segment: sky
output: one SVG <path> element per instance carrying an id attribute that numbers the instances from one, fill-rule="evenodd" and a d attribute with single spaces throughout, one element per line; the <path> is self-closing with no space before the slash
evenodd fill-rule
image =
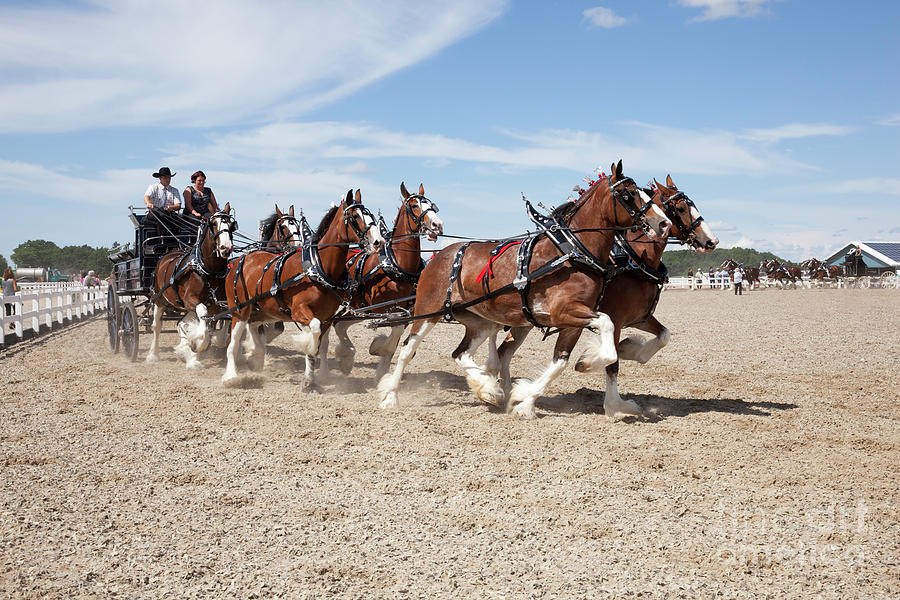
<path id="1" fill-rule="evenodd" d="M 852 4 L 827 0 L 606 0 L 602 2 L 475 0 L 253 1 L 90 0 L 75 2 L 3 0 L 0 9 L 0 253 L 9 258 L 16 245 L 31 239 L 96 246 L 134 240 L 127 207 L 138 206 L 160 165 L 177 172 L 172 184 L 183 190 L 196 170 L 204 170 L 221 206 L 230 201 L 243 230 L 255 235 L 255 224 L 279 206 L 301 208 L 314 224 L 349 189 L 360 189 L 366 206 L 381 210 L 390 224 L 400 204 L 399 186 L 424 184 L 426 195 L 438 205 L 446 234 L 496 239 L 533 229 L 522 207 L 522 196 L 550 207 L 565 201 L 575 185 L 621 158 L 625 173 L 641 183 L 670 176 L 694 201 L 725 247 L 751 247 L 793 260 L 826 256 L 852 240 L 900 241 L 900 35 L 900 2 L 871 0 Z"/>

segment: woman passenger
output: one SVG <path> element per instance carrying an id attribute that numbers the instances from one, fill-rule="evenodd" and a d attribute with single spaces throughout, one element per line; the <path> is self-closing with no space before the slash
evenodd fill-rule
<path id="1" fill-rule="evenodd" d="M 202 171 L 198 171 L 192 174 L 191 179 L 193 185 L 186 188 L 183 193 L 184 203 L 184 214 L 196 217 L 208 217 L 219 210 L 214 193 L 209 187 L 205 187 L 206 176 Z"/>

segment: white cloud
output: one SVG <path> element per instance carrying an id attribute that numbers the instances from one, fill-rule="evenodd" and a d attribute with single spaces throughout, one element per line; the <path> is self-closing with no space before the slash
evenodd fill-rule
<path id="1" fill-rule="evenodd" d="M 352 0 L 325 2 L 254 3 L 242 0 L 222 0 L 210 11 L 179 0 L 161 0 L 154 3 L 97 0 L 75 4 L 57 3 L 0 7 L 0 132 L 72 131 L 97 127 L 162 125 L 175 126 L 208 126 L 232 123 L 242 119 L 290 118 L 354 92 L 380 78 L 421 61 L 487 25 L 506 9 L 506 0 L 463 0 L 449 4 L 437 1 L 411 0 L 381 3 Z M 194 26 L 202 14 L 201 27 Z"/>
<path id="2" fill-rule="evenodd" d="M 619 134 L 589 132 L 577 130 L 542 130 L 534 132 L 503 131 L 509 142 L 501 145 L 485 145 L 437 134 L 398 132 L 364 122 L 285 122 L 209 138 L 208 144 L 177 145 L 168 149 L 170 162 L 176 164 L 214 163 L 231 167 L 258 168 L 290 168 L 314 158 L 318 161 L 372 161 L 400 157 L 421 159 L 434 168 L 455 161 L 490 164 L 513 170 L 554 168 L 588 173 L 601 161 L 625 158 L 626 168 L 639 171 L 692 173 L 714 175 L 812 170 L 810 166 L 799 163 L 746 136 L 723 130 L 695 131 L 635 122 L 620 123 Z"/>
<path id="3" fill-rule="evenodd" d="M 597 6 L 583 11 L 583 15 L 584 19 L 590 22 L 593 26 L 609 29 L 625 25 L 629 20 L 616 14 L 613 10 L 607 7 Z"/>
<path id="4" fill-rule="evenodd" d="M 678 0 L 679 5 L 690 8 L 698 8 L 703 11 L 700 15 L 691 19 L 690 21 L 711 21 L 726 18 L 744 18 L 760 16 L 769 13 L 764 5 L 779 0 Z"/>
<path id="5" fill-rule="evenodd" d="M 765 143 L 775 143 L 787 139 L 797 139 L 818 136 L 839 136 L 851 134 L 855 130 L 850 127 L 824 123 L 791 123 L 774 128 L 762 129 L 749 129 L 743 136 L 744 138 Z"/>
<path id="6" fill-rule="evenodd" d="M 900 113 L 895 113 L 880 121 L 876 122 L 881 125 L 890 126 L 900 126 Z"/>

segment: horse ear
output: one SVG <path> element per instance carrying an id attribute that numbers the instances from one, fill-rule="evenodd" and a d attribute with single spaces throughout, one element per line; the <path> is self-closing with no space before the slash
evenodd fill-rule
<path id="1" fill-rule="evenodd" d="M 277 216 L 280 217 L 283 215 L 282 211 L 281 211 L 276 202 L 275 207 L 275 211 Z"/>
<path id="2" fill-rule="evenodd" d="M 360 189 L 357 189 L 355 195 L 355 201 L 356 203 L 360 203 L 362 202 L 361 191 Z"/>
<path id="3" fill-rule="evenodd" d="M 620 159 L 616 167 L 617 179 L 621 179 L 623 175 L 623 166 L 622 159 Z"/>
<path id="4" fill-rule="evenodd" d="M 222 212 L 229 213 L 230 211 L 230 202 L 229 202 L 223 207 Z"/>
<path id="5" fill-rule="evenodd" d="M 401 182 L 400 186 L 400 190 L 402 195 L 404 199 L 407 199 L 410 195 L 405 186 L 405 182 Z"/>
<path id="6" fill-rule="evenodd" d="M 294 215 L 294 205 L 291 205 L 288 212 L 289 216 L 293 217 Z"/>
<path id="7" fill-rule="evenodd" d="M 666 187 L 661 184 L 654 178 L 653 180 L 656 187 L 658 189 Z"/>
<path id="8" fill-rule="evenodd" d="M 424 193 L 425 193 L 423 184 L 420 183 L 419 189 L 418 192 L 419 195 L 424 195 Z"/>
<path id="9" fill-rule="evenodd" d="M 676 187 L 672 179 L 670 174 L 667 174 L 666 182 L 668 187 L 672 188 Z"/>
<path id="10" fill-rule="evenodd" d="M 614 161 L 611 165 L 610 170 L 610 176 L 612 179 L 616 179 L 616 165 Z"/>
<path id="11" fill-rule="evenodd" d="M 347 192 L 344 203 L 348 205 L 352 203 L 353 195 L 353 190 L 351 189 Z"/>

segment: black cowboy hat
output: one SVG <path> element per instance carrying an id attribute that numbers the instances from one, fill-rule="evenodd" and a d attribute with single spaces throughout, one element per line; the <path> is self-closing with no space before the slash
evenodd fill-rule
<path id="1" fill-rule="evenodd" d="M 158 172 L 154 173 L 152 177 L 158 178 L 162 176 L 166 176 L 171 177 L 175 175 L 175 173 L 172 173 L 168 167 L 161 167 Z"/>

